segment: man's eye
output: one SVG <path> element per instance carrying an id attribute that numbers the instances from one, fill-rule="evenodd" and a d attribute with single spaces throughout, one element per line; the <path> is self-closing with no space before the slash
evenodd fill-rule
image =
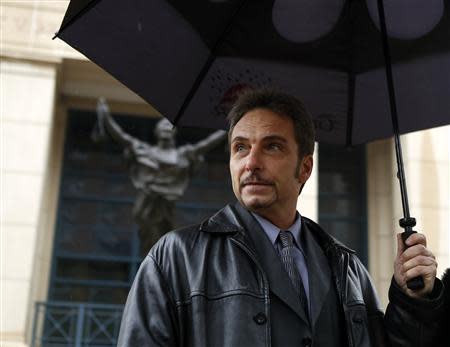
<path id="1" fill-rule="evenodd" d="M 268 146 L 269 149 L 274 150 L 281 150 L 281 148 L 282 148 L 280 144 L 276 143 L 270 143 Z"/>
<path id="2" fill-rule="evenodd" d="M 234 148 L 236 152 L 241 152 L 245 150 L 246 148 L 246 146 L 242 144 L 236 144 Z"/>

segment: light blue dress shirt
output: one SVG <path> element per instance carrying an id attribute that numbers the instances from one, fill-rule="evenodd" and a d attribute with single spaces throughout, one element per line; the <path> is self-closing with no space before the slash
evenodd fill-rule
<path id="1" fill-rule="evenodd" d="M 306 259 L 306 255 L 301 246 L 301 215 L 297 212 L 295 221 L 290 227 L 283 230 L 288 230 L 292 233 L 294 241 L 294 245 L 293 258 L 302 280 L 309 305 L 310 307 L 309 279 Z M 254 213 L 252 214 L 258 222 L 275 248 L 279 255 L 281 255 L 281 250 L 282 248 L 281 243 L 278 239 L 280 229 L 266 219 Z"/>

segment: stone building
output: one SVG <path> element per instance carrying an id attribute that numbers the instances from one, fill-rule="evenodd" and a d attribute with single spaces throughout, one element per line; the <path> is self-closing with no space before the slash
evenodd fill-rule
<path id="1" fill-rule="evenodd" d="M 150 132 L 155 121 L 160 115 L 151 107 L 78 53 L 60 41 L 51 39 L 61 22 L 69 1 L 16 1 L 2 0 L 0 5 L 1 15 L 0 67 L 1 165 L 1 288 L 0 345 L 7 347 L 26 346 L 50 346 L 52 341 L 65 341 L 66 345 L 77 345 L 81 339 L 108 339 L 108 333 L 113 334 L 120 319 L 120 308 L 139 261 L 135 256 L 136 248 L 134 224 L 127 213 L 133 196 L 121 159 L 121 153 L 110 144 L 100 148 L 89 142 L 88 136 L 94 115 L 97 97 L 104 96 L 110 103 L 111 109 L 135 136 L 146 136 L 140 129 Z M 318 146 L 314 175 L 305 188 L 299 207 L 301 213 L 321 222 L 338 237 L 356 248 L 366 263 L 385 305 L 396 249 L 395 240 L 401 208 L 392 140 L 383 140 L 357 148 L 350 152 L 324 145 Z M 449 212 L 450 180 L 450 126 L 402 136 L 411 213 L 418 221 L 417 230 L 425 232 L 439 263 L 439 274 L 450 265 Z M 229 198 L 219 181 L 226 177 L 226 156 L 216 152 L 194 183 L 185 200 L 179 206 L 179 222 L 194 221 L 220 204 L 219 200 L 203 200 L 205 189 L 224 200 Z M 192 139 L 203 136 L 204 132 L 185 132 L 186 137 Z"/>

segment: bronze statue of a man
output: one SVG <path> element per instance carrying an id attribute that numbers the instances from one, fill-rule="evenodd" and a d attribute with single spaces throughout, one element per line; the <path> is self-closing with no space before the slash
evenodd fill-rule
<path id="1" fill-rule="evenodd" d="M 117 142 L 125 148 L 125 155 L 130 164 L 130 175 L 132 182 L 138 193 L 133 209 L 133 216 L 139 227 L 139 235 L 141 243 L 141 254 L 145 255 L 158 239 L 173 228 L 174 209 L 175 201 L 182 197 L 187 187 L 191 177 L 203 160 L 203 155 L 226 138 L 226 132 L 221 130 L 213 133 L 204 139 L 194 144 L 188 144 L 177 147 L 175 141 L 176 130 L 167 119 L 163 118 L 155 126 L 156 145 L 151 145 L 128 134 L 118 125 L 112 117 L 105 99 L 100 98 L 97 105 L 98 122 L 100 130 L 106 132 Z"/>

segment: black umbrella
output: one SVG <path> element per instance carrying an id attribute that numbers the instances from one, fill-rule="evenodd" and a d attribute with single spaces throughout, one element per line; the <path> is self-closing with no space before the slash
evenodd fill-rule
<path id="1" fill-rule="evenodd" d="M 410 217 L 403 167 L 399 134 L 450 123 L 450 6 L 448 0 L 388 0 L 384 5 L 382 0 L 155 0 L 72 0 L 57 36 L 85 55 L 151 104 L 176 125 L 215 128 L 226 128 L 224 116 L 238 93 L 248 87 L 275 86 L 301 98 L 314 117 L 318 141 L 350 146 L 394 135 L 404 215 L 400 222 L 408 237 L 416 221 Z"/>

